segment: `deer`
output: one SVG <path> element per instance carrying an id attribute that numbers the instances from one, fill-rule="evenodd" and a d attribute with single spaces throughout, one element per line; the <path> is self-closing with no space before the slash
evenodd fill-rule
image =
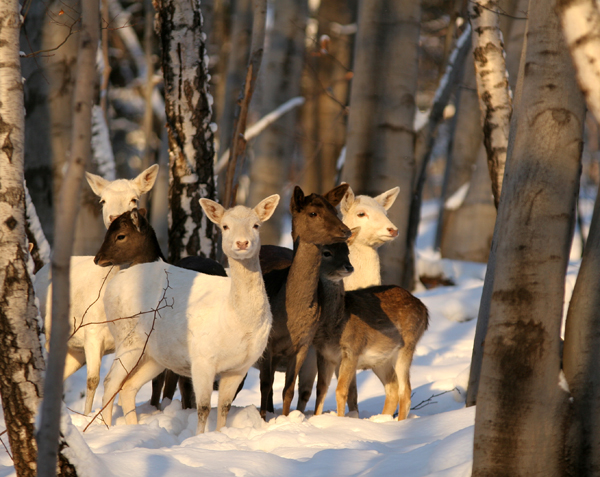
<path id="1" fill-rule="evenodd" d="M 216 431 L 224 426 L 235 392 L 250 366 L 260 358 L 267 344 L 272 326 L 272 315 L 260 267 L 258 255 L 260 247 L 259 227 L 271 217 L 279 201 L 279 195 L 271 195 L 252 209 L 242 206 L 237 206 L 227 210 L 217 203 L 208 199 L 200 199 L 200 204 L 208 218 L 220 228 L 222 235 L 222 247 L 229 260 L 230 277 L 210 276 L 159 262 L 139 264 L 119 272 L 108 285 L 104 299 L 105 310 L 116 344 L 115 359 L 104 382 L 103 411 L 104 420 L 109 426 L 112 422 L 112 401 L 119 392 L 126 423 L 137 424 L 135 397 L 141 386 L 168 368 L 181 375 L 191 377 L 196 398 L 198 419 L 197 434 L 205 432 L 214 378 L 219 374 L 220 380 Z M 99 265 L 115 264 L 113 257 L 105 255 L 96 258 Z M 154 318 L 161 302 L 160 318 Z M 137 318 L 123 319 L 137 314 Z"/>
<path id="2" fill-rule="evenodd" d="M 114 352 L 114 341 L 106 324 L 102 299 L 105 289 L 104 285 L 117 273 L 118 269 L 114 268 L 108 271 L 96 266 L 93 261 L 94 256 L 73 256 L 70 262 L 70 300 L 71 336 L 69 340 L 63 379 L 66 379 L 87 363 L 87 373 L 86 396 L 84 412 L 87 416 L 91 411 L 96 390 L 100 380 L 100 369 L 102 356 Z M 120 179 L 110 182 L 94 174 L 86 173 L 88 182 L 93 191 L 99 196 L 105 225 L 108 229 L 115 218 L 123 213 L 136 208 L 141 195 L 151 190 L 158 174 L 158 165 L 153 165 L 131 180 Z M 46 345 L 48 350 L 51 332 L 52 286 L 51 265 L 47 264 L 38 271 L 34 285 L 35 293 L 39 300 L 39 312 L 45 323 Z"/>
<path id="3" fill-rule="evenodd" d="M 280 360 L 285 359 L 287 363 L 285 386 L 283 392 L 283 414 L 288 416 L 293 398 L 295 381 L 316 331 L 321 316 L 322 296 L 319 289 L 319 275 L 323 246 L 346 241 L 351 234 L 350 230 L 340 220 L 335 209 L 348 188 L 346 183 L 333 189 L 323 196 L 314 193 L 306 196 L 300 187 L 296 186 L 293 192 L 290 204 L 290 209 L 292 216 L 292 234 L 294 241 L 294 256 L 290 268 L 272 271 L 264 276 L 267 291 L 273 314 L 273 325 L 267 348 L 258 364 L 260 372 L 261 402 L 261 416 L 265 419 L 272 393 L 274 373 Z"/>
<path id="4" fill-rule="evenodd" d="M 329 304 L 329 313 L 326 319 L 321 320 L 312 344 L 317 352 L 317 365 L 318 369 L 316 415 L 323 413 L 324 400 L 335 369 L 339 366 L 339 376 L 336 390 L 337 416 L 344 416 L 350 385 L 354 382 L 357 369 L 372 369 L 384 386 L 386 397 L 382 413 L 393 415 L 398 408 L 398 420 L 404 420 L 409 413 L 411 397 L 410 368 L 417 343 L 428 327 L 429 318 L 427 309 L 421 301 L 403 288 L 393 285 L 382 285 L 345 292 L 343 280 L 324 280 L 324 293 Z"/>

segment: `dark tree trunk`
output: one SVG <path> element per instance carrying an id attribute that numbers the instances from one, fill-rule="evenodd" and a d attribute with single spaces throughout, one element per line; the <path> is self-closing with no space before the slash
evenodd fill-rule
<path id="1" fill-rule="evenodd" d="M 154 4 L 157 11 L 156 31 L 161 40 L 162 54 L 162 65 L 165 87 L 165 104 L 169 137 L 170 176 L 169 199 L 169 260 L 172 264 L 183 257 L 197 255 L 215 258 L 215 230 L 211 222 L 204 217 L 199 202 L 200 198 L 215 199 L 215 186 L 213 172 L 213 162 L 214 154 L 211 105 L 209 101 L 207 64 L 205 64 L 206 46 L 203 37 L 200 1 L 182 2 L 171 0 L 155 0 Z"/>

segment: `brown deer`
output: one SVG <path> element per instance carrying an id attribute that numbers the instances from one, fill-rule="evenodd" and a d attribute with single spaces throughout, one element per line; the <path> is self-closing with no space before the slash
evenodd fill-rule
<path id="1" fill-rule="evenodd" d="M 335 206 L 340 202 L 348 187 L 346 183 L 333 189 L 323 196 L 316 194 L 305 196 L 301 188 L 296 186 L 292 196 L 290 207 L 292 215 L 292 235 L 294 239 L 294 256 L 292 264 L 289 269 L 275 270 L 264 276 L 266 286 L 273 315 L 273 325 L 267 347 L 259 363 L 261 390 L 261 415 L 265 417 L 272 391 L 274 372 L 279 361 L 284 357 L 287 361 L 286 379 L 283 394 L 283 415 L 289 414 L 294 392 L 295 381 L 317 328 L 321 315 L 322 295 L 319 291 L 319 270 L 324 245 L 343 242 L 351 235 L 350 229 L 343 224 L 336 214 Z"/>
<path id="2" fill-rule="evenodd" d="M 393 285 L 372 287 L 345 292 L 342 280 L 324 280 L 324 292 L 327 297 L 329 316 L 321 321 L 312 343 L 317 351 L 318 372 L 316 414 L 322 414 L 324 400 L 333 374 L 338 364 L 340 368 L 336 396 L 338 416 L 344 416 L 349 388 L 358 369 L 372 369 L 384 386 L 386 397 L 382 413 L 393 415 L 399 405 L 398 420 L 406 419 L 410 408 L 411 388 L 409 371 L 416 345 L 428 326 L 428 311 L 423 303 L 403 288 Z"/>

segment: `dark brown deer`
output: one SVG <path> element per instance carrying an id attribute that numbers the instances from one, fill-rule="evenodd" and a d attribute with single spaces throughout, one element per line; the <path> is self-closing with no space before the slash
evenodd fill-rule
<path id="1" fill-rule="evenodd" d="M 398 420 L 405 419 L 409 412 L 411 395 L 410 368 L 417 343 L 428 326 L 428 311 L 423 303 L 403 288 L 393 285 L 372 287 L 345 292 L 343 281 L 324 281 L 324 289 L 329 305 L 328 318 L 321 320 L 313 342 L 317 355 L 318 372 L 316 414 L 322 414 L 324 400 L 334 371 L 339 364 L 338 386 L 336 390 L 337 414 L 344 417 L 349 388 L 355 377 L 357 369 L 372 369 L 384 386 L 386 397 L 382 413 L 393 415 L 399 406 Z"/>
<path id="2" fill-rule="evenodd" d="M 322 296 L 319 292 L 319 273 L 323 245 L 344 242 L 352 234 L 337 216 L 335 206 L 340 202 L 348 187 L 346 183 L 333 189 L 324 196 L 316 194 L 305 196 L 300 187 L 295 187 L 290 206 L 292 217 L 292 235 L 294 239 L 294 259 L 289 269 L 275 270 L 264 276 L 273 315 L 273 325 L 267 347 L 259 363 L 261 388 L 261 415 L 265 418 L 272 389 L 274 374 L 278 362 L 283 358 L 287 359 L 286 379 L 283 394 L 283 415 L 289 414 L 294 392 L 295 381 L 316 331 L 321 314 Z"/>

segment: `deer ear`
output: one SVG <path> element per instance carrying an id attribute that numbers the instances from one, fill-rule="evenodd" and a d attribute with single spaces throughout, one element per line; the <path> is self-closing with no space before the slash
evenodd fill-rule
<path id="1" fill-rule="evenodd" d="M 225 212 L 225 208 L 221 205 L 216 202 L 202 197 L 199 201 L 202 208 L 209 219 L 215 224 L 219 225 Z"/>
<path id="2" fill-rule="evenodd" d="M 98 175 L 86 172 L 86 178 L 91 188 L 96 195 L 100 197 L 103 191 L 110 182 L 102 177 Z"/>
<path id="3" fill-rule="evenodd" d="M 158 174 L 159 168 L 158 164 L 154 164 L 147 169 L 142 172 L 133 180 L 133 184 L 137 187 L 140 195 L 146 193 L 151 190 L 156 180 Z"/>
<path id="4" fill-rule="evenodd" d="M 130 217 L 133 224 L 138 232 L 139 233 L 141 233 L 140 220 L 138 209 L 134 208 L 130 213 Z"/>
<path id="5" fill-rule="evenodd" d="M 254 211 L 258 216 L 262 223 L 270 218 L 273 214 L 279 202 L 280 197 L 277 193 L 266 198 L 257 205 L 254 209 Z"/>
<path id="6" fill-rule="evenodd" d="M 295 186 L 292 196 L 290 204 L 290 212 L 299 212 L 303 209 L 305 200 L 305 196 L 302 190 L 299 186 Z"/>
<path id="7" fill-rule="evenodd" d="M 352 229 L 351 230 L 351 236 L 347 239 L 347 243 L 349 246 L 353 244 L 357 237 L 361 229 L 361 227 L 356 227 Z"/>
<path id="8" fill-rule="evenodd" d="M 395 201 L 400 191 L 400 187 L 396 187 L 385 192 L 374 198 L 374 200 L 380 204 L 385 210 L 389 210 Z"/>
<path id="9" fill-rule="evenodd" d="M 350 185 L 346 184 L 342 184 L 327 192 L 324 197 L 334 208 L 340 203 L 348 189 Z"/>
<path id="10" fill-rule="evenodd" d="M 342 199 L 340 207 L 343 214 L 347 214 L 355 201 L 355 196 L 353 191 L 349 185 L 348 188 L 345 194 Z"/>

